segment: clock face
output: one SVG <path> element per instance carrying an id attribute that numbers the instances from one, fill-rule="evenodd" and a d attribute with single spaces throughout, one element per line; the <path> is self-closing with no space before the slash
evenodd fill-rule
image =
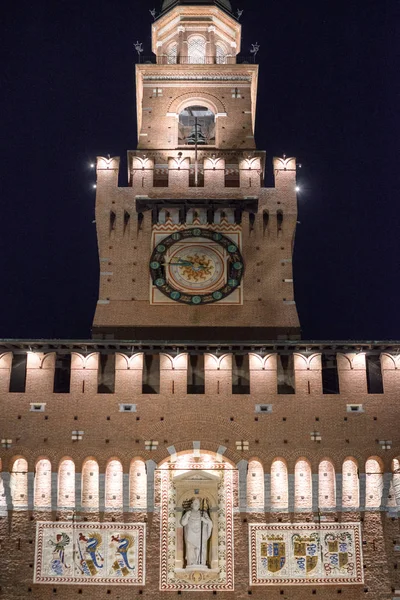
<path id="1" fill-rule="evenodd" d="M 244 266 L 240 251 L 234 242 L 219 232 L 198 228 L 193 228 L 176 232 L 162 240 L 154 249 L 150 263 L 150 272 L 154 286 L 169 298 L 175 301 L 192 305 L 207 304 L 221 300 L 238 288 L 242 279 Z"/>

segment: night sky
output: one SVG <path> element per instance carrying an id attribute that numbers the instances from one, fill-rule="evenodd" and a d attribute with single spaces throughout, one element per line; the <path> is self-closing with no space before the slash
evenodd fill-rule
<path id="1" fill-rule="evenodd" d="M 299 173 L 299 215 L 294 264 L 295 292 L 304 339 L 362 339 L 369 340 L 400 339 L 400 263 L 399 243 L 400 225 L 399 86 L 398 65 L 400 47 L 394 33 L 400 17 L 399 2 L 380 0 L 321 1 L 233 0 L 234 9 L 245 9 L 241 19 L 243 30 L 242 53 L 248 56 L 251 43 L 259 42 L 260 83 L 257 110 L 256 140 L 259 149 L 267 150 L 270 178 L 272 155 L 297 156 L 303 167 Z M 98 265 L 94 217 L 94 174 L 88 166 L 97 154 L 122 156 L 122 185 L 126 185 L 126 150 L 136 148 L 134 69 L 136 55 L 133 44 L 137 39 L 143 42 L 144 54 L 150 55 L 151 8 L 160 9 L 161 0 L 95 0 L 42 0 L 8 3 L 2 13 L 2 62 L 1 257 L 0 338 L 88 338 L 97 297 Z"/>

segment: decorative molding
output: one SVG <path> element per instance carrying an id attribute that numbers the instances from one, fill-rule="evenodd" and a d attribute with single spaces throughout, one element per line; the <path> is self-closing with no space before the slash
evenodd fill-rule
<path id="1" fill-rule="evenodd" d="M 226 74 L 218 73 L 212 75 L 194 74 L 164 73 L 166 74 L 144 75 L 143 78 L 144 81 L 170 81 L 174 80 L 201 81 L 238 81 L 251 82 L 252 79 L 251 76 L 243 75 Z"/>

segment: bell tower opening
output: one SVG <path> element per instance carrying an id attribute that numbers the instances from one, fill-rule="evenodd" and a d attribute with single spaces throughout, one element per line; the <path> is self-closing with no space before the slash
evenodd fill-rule
<path id="1" fill-rule="evenodd" d="M 188 146 L 203 145 L 211 146 L 215 145 L 215 114 L 205 106 L 192 105 L 182 110 L 179 115 L 178 146 Z"/>

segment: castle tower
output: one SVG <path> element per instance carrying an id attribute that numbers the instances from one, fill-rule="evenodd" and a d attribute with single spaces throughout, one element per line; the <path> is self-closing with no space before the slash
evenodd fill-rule
<path id="1" fill-rule="evenodd" d="M 129 152 L 129 187 L 118 188 L 119 158 L 97 158 L 97 222 L 101 272 L 100 293 L 91 340 L 0 340 L 0 600 L 69 600 L 77 595 L 88 600 L 140 598 L 155 600 L 176 597 L 226 600 L 305 599 L 387 600 L 400 598 L 400 443 L 399 426 L 400 342 L 300 341 L 292 281 L 291 255 L 296 222 L 295 159 L 274 158 L 275 188 L 264 188 L 265 153 L 256 149 L 254 139 L 257 65 L 240 59 L 240 25 L 232 15 L 229 0 L 164 0 L 162 13 L 153 25 L 154 62 L 137 65 L 138 150 Z"/>
<path id="2" fill-rule="evenodd" d="M 118 188 L 119 159 L 99 157 L 97 161 L 96 219 L 100 260 L 100 289 L 93 329 L 93 336 L 120 339 L 198 339 L 225 340 L 298 339 L 299 325 L 293 293 L 292 254 L 297 214 L 295 185 L 296 167 L 294 158 L 274 158 L 275 188 L 264 188 L 265 152 L 256 148 L 255 137 L 258 67 L 250 58 L 240 60 L 241 26 L 234 17 L 228 0 L 186 2 L 165 0 L 160 15 L 152 26 L 152 49 L 156 60 L 136 65 L 138 148 L 128 153 L 129 187 Z"/>

